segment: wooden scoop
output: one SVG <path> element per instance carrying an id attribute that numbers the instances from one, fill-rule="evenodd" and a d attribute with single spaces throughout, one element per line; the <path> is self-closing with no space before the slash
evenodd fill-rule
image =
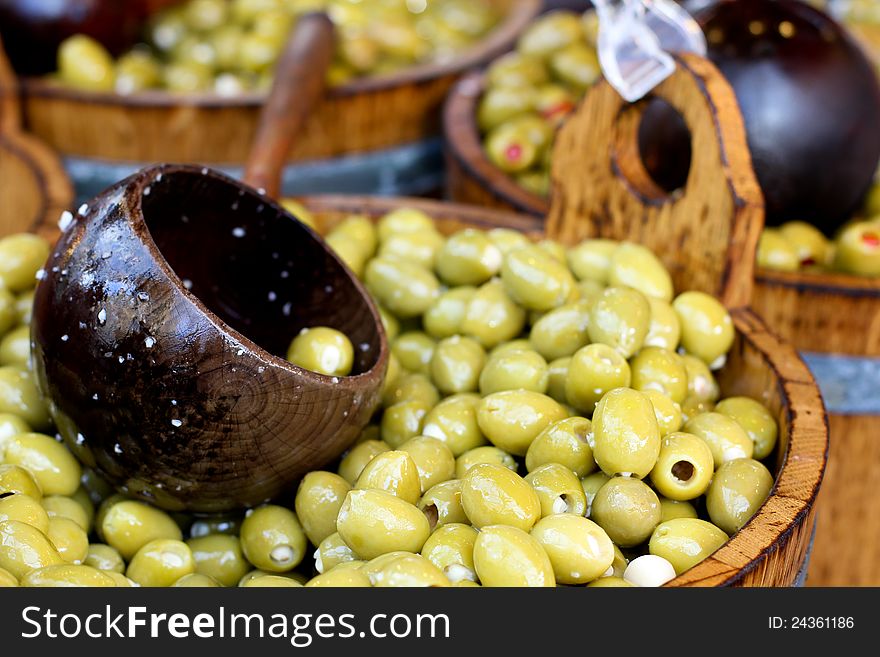
<path id="1" fill-rule="evenodd" d="M 281 164 L 296 130 L 318 97 L 332 50 L 332 26 L 324 15 L 302 17 L 282 60 L 248 168 L 247 180 L 263 189 L 255 189 L 206 168 L 166 165 L 149 168 L 123 181 L 91 202 L 62 238 L 36 295 L 33 325 L 35 368 L 43 389 L 51 397 L 56 424 L 72 451 L 119 489 L 165 508 L 207 512 L 257 505 L 287 491 L 305 472 L 327 465 L 355 441 L 378 405 L 388 358 L 387 343 L 378 312 L 362 284 L 313 231 L 287 213 L 264 192 L 277 190 Z M 300 368 L 285 361 L 286 348 L 301 329 L 317 325 L 334 327 L 349 336 L 355 348 L 355 365 L 350 377 L 329 377 Z"/>
<path id="2" fill-rule="evenodd" d="M 17 79 L 5 55 L 2 42 L 0 42 L 0 237 L 17 232 L 35 231 L 53 240 L 57 233 L 56 227 L 62 211 L 68 208 L 73 198 L 73 188 L 58 157 L 43 143 L 22 131 Z"/>

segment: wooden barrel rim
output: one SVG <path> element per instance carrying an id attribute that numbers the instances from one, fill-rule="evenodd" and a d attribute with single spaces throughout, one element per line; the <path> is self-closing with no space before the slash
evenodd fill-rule
<path id="1" fill-rule="evenodd" d="M 757 283 L 768 286 L 792 288 L 803 291 L 813 291 L 857 298 L 870 297 L 880 301 L 880 279 L 863 277 L 837 272 L 790 272 L 778 271 L 766 268 L 759 268 L 756 273 L 756 279 Z"/>
<path id="2" fill-rule="evenodd" d="M 715 553 L 671 582 L 669 586 L 734 585 L 754 569 L 800 526 L 812 509 L 824 474 L 828 451 L 828 432 L 827 417 L 813 376 L 792 347 L 775 336 L 749 308 L 739 308 L 732 311 L 735 326 L 744 339 L 760 353 L 765 363 L 776 375 L 781 399 L 785 401 L 789 434 L 788 446 L 777 471 L 771 496 L 748 523 Z M 420 199 L 342 196 L 314 196 L 301 199 L 307 208 L 317 214 L 334 212 L 380 216 L 400 207 L 414 207 L 437 219 L 456 219 L 481 228 L 512 227 L 536 237 L 540 237 L 542 221 L 531 216 L 458 204 Z M 756 555 L 753 548 L 760 545 Z"/>
<path id="3" fill-rule="evenodd" d="M 380 92 L 403 86 L 424 84 L 439 78 L 456 75 L 503 54 L 509 44 L 539 13 L 542 0 L 518 0 L 507 3 L 509 9 L 500 23 L 482 40 L 447 62 L 415 65 L 389 75 L 360 78 L 328 90 L 329 99 L 335 99 Z M 223 96 L 210 93 L 176 94 L 159 90 L 150 90 L 126 95 L 110 92 L 92 92 L 70 88 L 47 79 L 30 77 L 21 80 L 24 95 L 45 98 L 59 98 L 110 106 L 175 108 L 184 106 L 209 109 L 233 107 L 259 107 L 264 101 L 268 92 L 248 92 L 232 96 Z"/>

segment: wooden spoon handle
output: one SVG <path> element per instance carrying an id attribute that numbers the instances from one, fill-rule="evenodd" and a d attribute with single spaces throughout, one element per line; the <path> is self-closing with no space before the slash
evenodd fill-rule
<path id="1" fill-rule="evenodd" d="M 312 112 L 323 96 L 326 84 L 326 75 L 334 53 L 334 26 L 325 13 L 310 13 L 299 17 L 277 66 L 271 93 L 262 111 L 255 140 L 251 147 L 245 170 L 244 181 L 251 186 L 264 189 L 269 196 L 276 197 L 280 189 L 282 171 L 293 143 Z"/>
<path id="2" fill-rule="evenodd" d="M 685 188 L 668 195 L 651 180 L 639 154 L 638 131 L 648 98 L 630 106 L 605 80 L 594 87 L 557 135 L 553 151 L 551 208 L 547 220 L 547 235 L 571 244 L 592 236 L 634 241 L 653 249 L 670 270 L 677 290 L 699 289 L 717 296 L 730 308 L 748 305 L 751 295 L 755 254 L 764 220 L 763 197 L 753 170 L 743 121 L 732 87 L 711 62 L 693 55 L 677 58 L 678 70 L 650 94 L 667 102 L 683 116 L 692 138 L 692 162 Z"/>
<path id="3" fill-rule="evenodd" d="M 19 98 L 19 88 L 17 78 L 3 47 L 2 39 L 0 42 L 0 134 L 7 134 L 19 131 L 21 126 L 21 112 Z"/>

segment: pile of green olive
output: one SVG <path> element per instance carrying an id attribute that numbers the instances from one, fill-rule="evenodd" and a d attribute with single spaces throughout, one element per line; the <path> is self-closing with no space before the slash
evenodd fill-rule
<path id="1" fill-rule="evenodd" d="M 748 521 L 768 496 L 774 479 L 761 461 L 774 453 L 778 424 L 759 402 L 745 397 L 722 398 L 712 370 L 722 366 L 735 337 L 730 315 L 713 297 L 694 291 L 675 295 L 668 272 L 651 252 L 634 244 L 591 239 L 569 249 L 550 240 L 534 243 L 515 230 L 464 230 L 445 237 L 422 211 L 400 208 L 375 223 L 359 215 L 344 219 L 326 240 L 364 281 L 379 304 L 392 349 L 380 410 L 355 445 L 327 470 L 307 473 L 294 494 L 236 516 L 198 517 L 170 513 L 114 493 L 95 473 L 82 467 L 54 433 L 29 368 L 28 316 L 33 285 L 49 248 L 37 237 L 21 234 L 0 242 L 0 586 L 554 586 L 655 586 L 665 583 L 714 552 Z M 351 341 L 333 329 L 315 326 L 295 337 L 287 357 L 303 367 L 343 377 L 350 367 Z M 302 219 L 310 221 L 302 207 L 291 205 Z"/>
<path id="2" fill-rule="evenodd" d="M 147 24 L 143 42 L 116 60 L 98 43 L 85 35 L 75 35 L 64 42 L 59 49 L 57 79 L 70 86 L 88 90 L 131 93 L 148 89 L 163 89 L 175 92 L 212 92 L 227 96 L 270 87 L 273 69 L 298 15 L 315 10 L 326 10 L 338 29 L 338 47 L 328 82 L 337 85 L 358 77 L 386 74 L 415 64 L 446 61 L 479 41 L 499 20 L 498 12 L 488 0 L 318 0 L 190 0 L 182 5 L 162 11 Z"/>
<path id="3" fill-rule="evenodd" d="M 876 184 L 869 195 L 861 217 L 843 226 L 832 239 L 828 239 L 821 231 L 809 223 L 797 221 L 788 222 L 779 227 L 767 228 L 762 233 L 757 254 L 757 262 L 761 266 L 780 271 L 799 271 L 812 272 L 833 271 L 865 277 L 880 278 L 880 184 Z"/>
<path id="4" fill-rule="evenodd" d="M 545 197 L 549 191 L 550 157 L 555 130 L 573 110 L 581 97 L 599 78 L 601 73 L 596 52 L 597 21 L 595 13 L 590 11 L 581 16 L 572 12 L 560 10 L 541 17 L 520 37 L 516 50 L 498 59 L 489 67 L 486 77 L 486 89 L 477 109 L 477 121 L 487 155 L 491 162 L 515 179 L 523 188 Z"/>

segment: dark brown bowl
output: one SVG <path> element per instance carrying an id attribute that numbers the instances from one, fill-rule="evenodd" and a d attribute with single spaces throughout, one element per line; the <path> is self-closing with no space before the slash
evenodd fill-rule
<path id="1" fill-rule="evenodd" d="M 121 490 L 166 508 L 210 512 L 256 505 L 289 490 L 302 475 L 335 459 L 356 439 L 377 406 L 389 351 L 377 310 L 359 281 L 313 231 L 255 190 L 211 170 L 172 165 L 149 168 L 119 183 L 83 208 L 57 244 L 36 294 L 32 329 L 36 371 L 61 434 L 75 454 Z M 303 327 L 328 325 L 345 333 L 355 346 L 355 364 L 351 377 L 328 377 L 294 366 L 283 359 L 290 341 Z"/>

